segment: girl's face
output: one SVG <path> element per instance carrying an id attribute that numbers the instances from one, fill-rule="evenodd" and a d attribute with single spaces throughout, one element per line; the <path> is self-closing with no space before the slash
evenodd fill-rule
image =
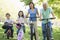
<path id="1" fill-rule="evenodd" d="M 32 7 L 33 9 L 33 4 L 32 3 L 29 5 L 31 9 Z"/>
<path id="2" fill-rule="evenodd" d="M 23 14 L 24 13 L 20 12 L 19 15 L 22 16 Z"/>

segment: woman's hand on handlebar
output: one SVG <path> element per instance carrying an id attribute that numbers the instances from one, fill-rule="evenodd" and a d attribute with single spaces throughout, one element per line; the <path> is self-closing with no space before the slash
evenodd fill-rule
<path id="1" fill-rule="evenodd" d="M 41 17 L 39 20 L 42 21 Z"/>

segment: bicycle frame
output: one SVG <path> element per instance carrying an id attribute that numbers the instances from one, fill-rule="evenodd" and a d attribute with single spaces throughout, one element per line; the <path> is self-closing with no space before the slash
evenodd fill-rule
<path id="1" fill-rule="evenodd" d="M 33 24 L 34 25 L 32 21 L 31 21 L 30 25 L 31 31 L 31 40 L 33 40 L 33 35 L 35 38 L 35 40 L 36 40 L 35 29 L 33 28 Z M 33 31 L 34 31 L 34 32 L 33 33 Z"/>
<path id="2" fill-rule="evenodd" d="M 46 26 L 46 31 L 47 33 L 46 32 L 47 40 L 52 40 L 50 36 L 50 29 L 48 25 L 49 19 L 56 19 L 54 18 L 48 18 L 46 19 L 41 19 L 43 20 L 47 20 L 47 23 L 45 24 Z"/>
<path id="3" fill-rule="evenodd" d="M 50 35 L 50 29 L 48 25 L 48 22 L 46 25 L 46 30 L 47 34 L 46 32 L 47 40 L 51 40 Z"/>
<path id="4" fill-rule="evenodd" d="M 33 35 L 35 38 L 35 40 L 36 40 L 36 38 L 35 29 L 34 29 L 33 28 L 33 24 L 34 25 L 32 20 L 30 20 L 31 24 L 30 22 L 31 34 L 31 40 L 33 40 Z M 35 18 L 40 18 L 38 17 L 25 17 L 28 18 L 32 18 L 30 19 Z M 34 32 L 33 34 L 33 30 L 34 30 Z"/>

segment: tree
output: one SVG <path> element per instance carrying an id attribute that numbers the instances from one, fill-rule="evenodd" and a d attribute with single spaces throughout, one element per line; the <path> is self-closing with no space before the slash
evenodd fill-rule
<path id="1" fill-rule="evenodd" d="M 50 5 L 53 9 L 55 14 L 59 19 L 60 17 L 60 10 L 59 12 L 60 8 L 60 0 L 48 0 L 49 7 Z M 27 5 L 33 0 L 20 0 L 20 1 L 25 3 Z M 38 3 L 40 6 L 41 2 L 45 1 L 43 0 L 39 0 Z"/>
<path id="2" fill-rule="evenodd" d="M 32 0 L 21 0 L 19 1 L 26 3 L 24 4 L 29 5 L 30 2 L 32 2 Z"/>
<path id="3" fill-rule="evenodd" d="M 60 10 L 59 12 L 60 8 L 59 5 L 60 7 L 60 0 L 49 0 L 48 2 L 51 7 L 53 8 L 55 14 L 59 19 L 60 17 Z"/>

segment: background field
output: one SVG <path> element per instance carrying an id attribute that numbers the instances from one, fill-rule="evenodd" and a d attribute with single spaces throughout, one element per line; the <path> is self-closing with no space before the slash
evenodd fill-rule
<path id="1" fill-rule="evenodd" d="M 52 21 L 54 23 L 53 30 L 53 36 L 54 40 L 60 40 L 60 0 L 0 0 L 0 21 L 3 21 L 4 22 L 6 18 L 5 19 L 5 14 L 8 13 L 12 14 L 11 15 L 11 17 L 15 22 L 16 20 L 18 16 L 17 16 L 19 11 L 22 10 L 26 16 L 29 6 L 29 4 L 28 6 L 29 2 L 32 2 L 30 1 L 34 2 L 36 8 L 38 8 L 38 12 L 40 13 L 40 9 L 42 6 L 43 1 L 44 1 L 48 2 L 49 8 L 50 6 L 53 10 L 56 17 L 56 20 Z M 30 31 L 28 26 L 26 26 L 26 32 L 24 36 L 24 39 L 22 40 L 30 40 L 30 38 L 29 31 Z M 5 35 L 5 38 L 2 37 L 4 32 L 4 31 L 1 27 L 2 25 L 0 23 L 0 40 L 7 40 Z M 42 29 L 43 28 L 39 27 L 38 26 L 39 38 L 41 40 L 43 39 L 42 34 Z M 14 27 L 14 38 L 12 39 L 8 39 L 11 40 L 17 40 L 16 30 L 17 32 L 17 30 L 15 26 Z M 39 23 L 41 22 L 37 23 L 40 25 Z M 27 21 L 27 20 L 26 19 L 26 21 Z M 55 26 L 57 27 L 54 27 Z"/>
<path id="2" fill-rule="evenodd" d="M 53 30 L 53 36 L 54 40 L 60 40 L 60 28 L 56 27 L 54 27 Z M 22 40 L 30 40 L 30 38 L 29 31 L 30 31 L 28 26 L 26 26 L 26 32 L 24 36 L 24 39 Z M 7 40 L 5 35 L 4 39 L 3 37 L 3 33 L 5 31 L 1 28 L 1 24 L 0 26 L 0 40 Z M 39 37 L 40 40 L 42 40 L 43 36 L 42 38 L 42 31 L 41 27 L 38 27 Z M 14 27 L 14 38 L 12 39 L 8 39 L 11 40 L 17 40 L 16 30 L 17 30 L 15 26 Z"/>

